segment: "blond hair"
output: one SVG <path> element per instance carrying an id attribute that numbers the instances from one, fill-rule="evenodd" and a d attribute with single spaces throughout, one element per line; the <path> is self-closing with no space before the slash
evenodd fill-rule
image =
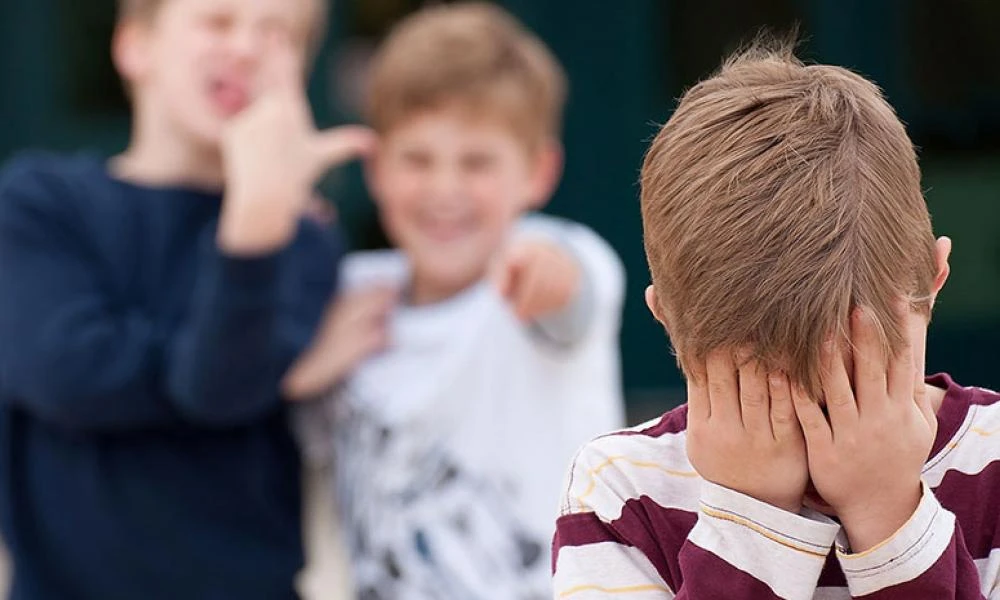
<path id="1" fill-rule="evenodd" d="M 769 370 L 780 370 L 819 399 L 822 343 L 832 339 L 845 340 L 851 309 L 866 306 L 881 329 L 885 353 L 896 353 L 903 347 L 905 331 L 895 306 L 901 296 L 909 299 L 912 308 L 929 314 L 936 269 L 934 241 L 914 149 L 900 121 L 875 84 L 843 68 L 804 64 L 795 58 L 790 46 L 757 45 L 728 60 L 717 74 L 691 88 L 650 146 L 641 171 L 641 199 L 645 249 L 657 298 L 682 369 L 691 377 L 692 366 L 716 349 L 749 350 Z"/>
<path id="2" fill-rule="evenodd" d="M 517 133 L 531 143 L 558 135 L 566 93 L 566 77 L 557 60 L 541 41 L 504 10 L 492 4 L 472 2 L 452 5 L 440 5 L 418 11 L 395 28 L 374 57 L 366 105 L 366 117 L 372 126 L 384 133 L 419 112 L 453 106 L 465 110 L 478 117 L 501 117 Z"/>
<path id="3" fill-rule="evenodd" d="M 327 0 L 312 0 L 314 8 L 305 39 L 307 50 L 311 57 L 315 57 L 321 47 L 326 33 L 328 8 Z M 118 10 L 118 21 L 134 20 L 144 22 L 148 22 L 155 18 L 158 12 L 167 0 L 117 0 Z"/>

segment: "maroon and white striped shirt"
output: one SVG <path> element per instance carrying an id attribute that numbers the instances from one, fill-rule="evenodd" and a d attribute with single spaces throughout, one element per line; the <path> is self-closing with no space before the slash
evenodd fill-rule
<path id="1" fill-rule="evenodd" d="M 944 374 L 928 378 L 928 383 L 947 391 L 938 415 L 939 428 L 930 458 L 923 469 L 924 496 L 915 514 L 894 536 L 863 554 L 845 554 L 841 527 L 833 520 L 806 509 L 796 515 L 700 479 L 685 453 L 686 406 L 680 407 L 643 426 L 597 438 L 579 451 L 569 475 L 553 546 L 555 598 L 577 600 L 617 597 L 638 600 L 827 600 L 857 598 L 876 600 L 1000 600 L 1000 395 L 981 388 L 962 388 Z"/>

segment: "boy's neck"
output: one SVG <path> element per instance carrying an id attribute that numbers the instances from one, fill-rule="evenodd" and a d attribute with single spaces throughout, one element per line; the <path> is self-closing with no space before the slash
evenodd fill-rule
<path id="1" fill-rule="evenodd" d="M 463 282 L 447 283 L 438 282 L 414 272 L 410 284 L 408 296 L 409 303 L 414 306 L 422 306 L 434 304 L 446 301 L 460 294 L 480 281 L 483 277 L 476 277 Z"/>
<path id="2" fill-rule="evenodd" d="M 208 144 L 196 144 L 163 124 L 159 128 L 148 122 L 144 123 L 137 118 L 133 127 L 133 134 L 127 149 L 112 160 L 111 167 L 115 175 L 123 179 L 144 185 L 157 186 L 186 186 L 209 190 L 221 190 L 224 185 L 224 172 L 221 150 Z"/>

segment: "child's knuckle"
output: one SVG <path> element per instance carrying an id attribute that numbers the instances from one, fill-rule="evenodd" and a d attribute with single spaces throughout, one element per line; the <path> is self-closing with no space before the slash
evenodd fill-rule
<path id="1" fill-rule="evenodd" d="M 795 416 L 793 412 L 782 410 L 776 410 L 772 412 L 771 418 L 774 424 L 783 426 L 792 424 L 795 420 Z"/>

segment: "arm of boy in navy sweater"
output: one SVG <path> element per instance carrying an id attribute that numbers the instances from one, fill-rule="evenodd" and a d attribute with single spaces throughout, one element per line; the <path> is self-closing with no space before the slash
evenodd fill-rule
<path id="1" fill-rule="evenodd" d="M 122 307 L 112 306 L 96 275 L 93 253 L 78 235 L 79 225 L 72 204 L 59 196 L 71 192 L 63 182 L 24 163 L 17 163 L 8 168 L 0 192 L 0 320 L 0 378 L 5 396 L 39 418 L 70 428 L 93 428 L 142 427 L 176 419 L 174 412 L 156 388 L 156 379 L 149 374 L 157 371 L 159 343 L 151 323 L 144 316 Z"/>
<path id="2" fill-rule="evenodd" d="M 107 268 L 80 233 L 78 206 L 68 198 L 75 192 L 67 182 L 26 161 L 9 167 L 0 188 L 0 357 L 3 397 L 40 419 L 74 430 L 120 431 L 190 422 L 208 425 L 239 425 L 276 409 L 279 401 L 278 382 L 284 369 L 307 342 L 332 285 L 332 268 L 333 249 L 317 230 L 304 251 L 324 251 L 301 271 L 307 281 L 281 282 L 278 270 L 290 249 L 274 256 L 249 259 L 226 258 L 210 243 L 202 248 L 189 316 L 176 334 L 157 328 L 147 314 L 113 302 L 100 276 Z"/>
<path id="3" fill-rule="evenodd" d="M 310 235 L 301 235 L 288 247 L 275 253 L 254 257 L 228 256 L 219 249 L 213 237 L 203 245 L 189 322 L 172 343 L 169 359 L 170 389 L 185 415 L 202 422 L 224 424 L 236 420 L 250 419 L 275 409 L 280 400 L 279 387 L 285 373 L 312 338 L 327 299 L 332 291 L 334 260 L 341 250 L 332 238 L 314 230 Z M 294 252 L 299 262 L 308 259 L 297 285 L 289 286 L 282 266 Z M 313 223 L 303 223 L 302 228 L 319 228 Z"/>

